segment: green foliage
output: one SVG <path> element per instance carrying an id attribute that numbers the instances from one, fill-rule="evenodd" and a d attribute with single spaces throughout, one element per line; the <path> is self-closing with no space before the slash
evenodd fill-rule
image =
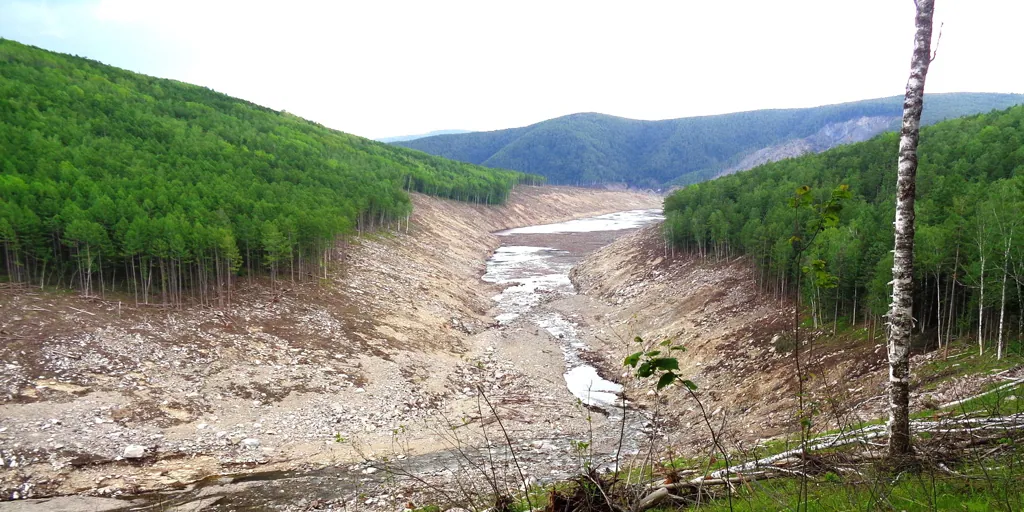
<path id="1" fill-rule="evenodd" d="M 890 510 L 910 512 L 944 510 L 974 511 L 1017 510 L 1024 505 L 1017 460 L 1002 461 L 998 469 L 984 468 L 990 461 L 957 464 L 952 467 L 959 475 L 951 475 L 934 468 L 901 475 L 899 479 L 878 471 L 868 472 L 862 477 L 852 478 L 834 473 L 827 473 L 809 484 L 808 499 L 811 511 L 837 511 Z M 731 505 L 720 499 L 709 501 L 698 509 L 709 512 L 720 511 L 746 511 L 789 510 L 794 508 L 800 481 L 795 477 L 754 483 L 737 487 L 737 493 Z M 676 510 L 668 508 L 656 510 Z"/>
<path id="2" fill-rule="evenodd" d="M 343 234 L 406 217 L 412 210 L 408 190 L 454 199 L 489 204 L 504 202 L 514 184 L 540 182 L 540 177 L 459 163 L 341 133 L 282 112 L 277 112 L 194 85 L 136 74 L 81 58 L 58 54 L 0 39 L 0 238 L 5 272 L 12 281 L 65 282 L 74 274 L 98 272 L 101 284 L 107 280 L 154 282 L 158 292 L 175 294 L 208 281 L 221 281 L 244 268 L 317 275 L 325 251 Z"/>
<path id="3" fill-rule="evenodd" d="M 434 136 L 396 143 L 402 146 L 453 159 L 490 167 L 512 169 L 544 175 L 553 183 L 586 185 L 598 183 L 624 182 L 634 186 L 659 187 L 669 183 L 681 185 L 705 181 L 734 165 L 754 151 L 795 139 L 817 136 L 827 125 L 860 120 L 864 116 L 890 119 L 885 129 L 898 129 L 904 97 L 899 96 L 803 109 L 765 110 L 657 121 L 642 121 L 592 113 L 575 114 L 545 121 L 525 127 L 494 131 Z M 938 121 L 1010 106 L 1024 102 L 1024 95 L 969 93 L 927 94 L 923 122 L 927 125 Z M 829 147 L 813 139 L 814 149 Z"/>
<path id="4" fill-rule="evenodd" d="M 796 272 L 803 270 L 808 276 L 801 291 L 817 315 L 854 318 L 866 312 L 876 315 L 884 313 L 889 300 L 892 263 L 895 174 L 898 134 L 883 134 L 869 141 L 835 148 L 826 152 L 778 162 L 678 190 L 665 199 L 665 234 L 677 248 L 696 254 L 722 253 L 726 258 L 745 254 L 758 266 L 758 283 L 771 292 L 790 292 Z M 945 331 L 951 302 L 954 317 L 953 336 L 976 324 L 981 285 L 986 289 L 984 307 L 992 313 L 985 325 L 997 325 L 1001 297 L 1006 299 L 1005 332 L 1019 331 L 1022 300 L 1017 284 L 1024 262 L 1024 105 L 1007 110 L 942 122 L 921 130 L 917 184 L 917 249 L 915 253 L 915 317 L 925 327 L 937 328 L 940 311 Z M 794 251 L 806 244 L 803 260 L 792 266 Z M 1009 276 L 1002 295 L 1004 269 Z M 721 226 L 708 226 L 713 216 Z M 814 216 L 805 211 L 817 207 Z"/>
<path id="5" fill-rule="evenodd" d="M 696 384 L 689 380 L 682 379 L 678 373 L 679 365 L 678 358 L 662 356 L 662 350 L 656 349 L 647 350 L 643 349 L 627 356 L 622 365 L 634 368 L 634 376 L 638 379 L 645 379 L 655 375 L 659 376 L 656 388 L 660 390 L 677 381 L 691 390 L 697 390 Z M 665 340 L 658 344 L 671 353 L 675 351 L 684 351 L 685 347 L 678 345 L 673 345 L 670 340 Z M 644 340 L 638 336 L 633 341 L 643 347 Z"/>

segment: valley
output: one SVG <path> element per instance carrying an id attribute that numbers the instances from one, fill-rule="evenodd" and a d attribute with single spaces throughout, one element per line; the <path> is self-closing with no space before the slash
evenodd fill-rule
<path id="1" fill-rule="evenodd" d="M 275 290 L 260 285 L 238 290 L 230 308 L 135 306 L 128 297 L 101 299 L 39 292 L 28 287 L 3 295 L 3 333 L 10 341 L 0 353 L 6 371 L 2 382 L 6 396 L 0 408 L 0 457 L 4 458 L 3 493 L 11 499 L 74 493 L 102 496 L 138 495 L 187 486 L 216 475 L 292 471 L 360 464 L 394 454 L 397 431 L 405 454 L 411 457 L 450 449 L 436 432 L 438 421 L 482 421 L 477 385 L 486 391 L 517 441 L 536 453 L 524 456 L 550 467 L 537 478 L 567 477 L 575 468 L 567 442 L 587 431 L 586 408 L 567 415 L 577 401 L 564 382 L 566 360 L 557 336 L 526 319 L 496 324 L 492 297 L 512 283 L 487 284 L 484 261 L 504 238 L 556 244 L 574 259 L 612 240 L 620 232 L 581 233 L 559 242 L 554 235 L 490 235 L 503 229 L 629 209 L 657 207 L 661 199 L 651 195 L 551 187 L 518 187 L 506 207 L 476 206 L 414 195 L 415 211 L 407 230 L 366 235 L 339 247 L 339 267 L 326 283 L 298 283 Z M 593 428 L 611 444 L 608 418 L 594 413 Z M 535 302 L 547 302 L 563 294 L 540 289 Z M 568 259 L 558 266 L 568 271 Z"/>
<path id="2" fill-rule="evenodd" d="M 758 291 L 743 259 L 707 261 L 671 252 L 650 209 L 606 215 L 606 211 L 657 206 L 657 196 L 550 187 L 519 187 L 506 207 L 482 207 L 413 195 L 416 211 L 408 230 L 367 235 L 343 246 L 343 264 L 327 283 L 301 285 L 247 297 L 243 290 L 229 309 L 156 311 L 102 300 L 21 291 L 3 302 L 6 336 L 37 340 L 3 352 L 2 363 L 23 377 L 3 382 L 11 394 L 0 407 L 0 455 L 5 460 L 4 493 L 20 501 L 0 504 L 0 510 L 125 510 L 159 506 L 172 510 L 317 509 L 347 508 L 393 510 L 405 502 L 479 500 L 490 492 L 479 473 L 499 469 L 498 483 L 517 488 L 519 467 L 531 484 L 548 485 L 571 479 L 585 461 L 603 470 L 641 457 L 652 440 L 677 455 L 698 456 L 709 449 L 709 437 L 692 403 L 681 392 L 655 394 L 652 383 L 634 380 L 621 364 L 638 335 L 648 340 L 672 339 L 688 348 L 679 369 L 696 382 L 711 418 L 722 423 L 730 448 L 742 452 L 794 431 L 795 392 L 790 358 L 778 342 L 789 328 L 786 304 Z M 881 343 L 827 342 L 809 361 L 823 376 L 813 384 L 811 395 L 829 404 L 820 413 L 819 430 L 882 416 L 885 364 Z M 926 392 L 914 393 L 914 409 L 971 396 L 1002 379 L 1021 377 L 1019 369 L 997 375 L 931 376 L 921 371 L 937 360 L 938 353 L 921 353 L 912 358 Z M 145 450 L 137 459 L 124 450 L 130 445 Z M 629 401 L 624 420 L 617 394 Z M 42 362 L 24 370 L 19 361 Z M 581 217 L 563 224 L 535 224 Z M 810 335 L 828 341 L 826 331 Z"/>
<path id="3" fill-rule="evenodd" d="M 915 50 L 906 95 L 800 108 L 774 108 L 649 121 L 586 112 L 587 94 L 539 112 L 563 116 L 522 127 L 539 93 L 470 100 L 487 74 L 477 65 L 457 102 L 475 116 L 450 118 L 452 103 L 408 97 L 414 81 L 377 84 L 378 72 L 308 84 L 310 119 L 182 81 L 152 76 L 0 38 L 0 512 L 323 510 L 547 512 L 830 510 L 1021 510 L 1024 405 L 1024 94 L 923 91 L 930 53 L 932 1 L 919 1 Z M 432 126 L 494 126 L 492 108 L 518 107 L 516 127 L 484 132 L 452 129 L 374 141 L 311 120 L 354 121 L 339 105 L 360 106 L 365 99 L 382 133 L 424 133 Z M 430 75 L 451 51 L 436 52 L 421 68 L 361 50 L 359 54 L 451 91 L 452 72 Z M 705 100 L 673 92 L 654 112 L 674 112 L 666 102 Z M 797 94 L 796 82 L 756 75 L 762 87 L 774 82 Z M 352 84 L 371 84 L 371 90 L 341 95 Z M 419 121 L 397 119 L 428 105 Z"/>

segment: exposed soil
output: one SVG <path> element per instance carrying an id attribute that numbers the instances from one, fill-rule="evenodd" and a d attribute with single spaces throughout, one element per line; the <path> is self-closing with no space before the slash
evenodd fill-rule
<path id="1" fill-rule="evenodd" d="M 716 429 L 722 429 L 730 449 L 744 449 L 771 438 L 800 431 L 797 421 L 797 381 L 794 376 L 792 303 L 760 294 L 749 262 L 743 258 L 718 262 L 673 254 L 665 245 L 657 224 L 620 238 L 590 255 L 569 274 L 580 294 L 561 306 L 564 310 L 585 312 L 582 321 L 590 327 L 583 333 L 602 354 L 594 360 L 609 374 L 619 373 L 628 397 L 653 408 L 659 400 L 664 418 L 676 428 L 669 428 L 673 453 L 688 455 L 707 454 L 712 440 L 695 402 L 678 387 L 655 397 L 656 378 L 638 383 L 622 370 L 623 357 L 640 349 L 633 339 L 639 335 L 648 347 L 667 339 L 686 347 L 686 352 L 677 352 L 681 373 L 699 386 L 698 394 Z M 813 431 L 818 432 L 884 417 L 886 404 L 887 358 L 884 332 L 880 326 L 872 341 L 863 329 L 860 336 L 831 337 L 831 324 L 817 330 L 801 328 L 801 338 L 810 374 L 806 391 L 808 409 L 815 408 Z M 912 384 L 912 409 L 921 410 L 928 403 L 943 403 L 975 394 L 985 384 L 998 379 L 992 375 L 975 375 L 946 382 L 934 374 L 927 383 L 918 378 Z M 912 370 L 941 357 L 940 353 L 914 350 L 911 359 Z"/>
<path id="2" fill-rule="evenodd" d="M 412 222 L 396 231 L 359 237 L 337 250 L 339 264 L 326 281 L 237 284 L 230 307 L 136 305 L 132 296 L 88 297 L 26 288 L 0 291 L 0 466 L 0 500 L 78 493 L 106 496 L 136 494 L 184 486 L 213 475 L 251 471 L 292 470 L 360 461 L 393 451 L 396 432 L 407 454 L 428 453 L 447 447 L 435 432 L 438 417 L 480 422 L 478 386 L 484 386 L 501 414 L 511 420 L 514 438 L 526 444 L 562 431 L 583 428 L 584 419 L 563 418 L 564 392 L 558 349 L 551 347 L 546 333 L 509 330 L 515 342 L 495 345 L 500 335 L 489 312 L 497 287 L 480 282 L 486 258 L 500 243 L 493 231 L 631 209 L 659 207 L 660 197 L 645 194 L 555 187 L 519 187 L 506 207 L 488 207 L 415 196 Z M 145 446 L 145 458 L 124 460 L 128 445 Z"/>
<path id="3" fill-rule="evenodd" d="M 660 198 L 641 194 L 547 187 L 521 187 L 506 207 L 485 207 L 415 196 L 415 212 L 407 229 L 359 237 L 337 251 L 338 267 L 323 282 L 239 283 L 230 308 L 136 306 L 132 297 L 85 298 L 74 294 L 22 289 L 0 292 L 0 479 L 0 500 L 74 494 L 57 500 L 0 503 L 0 510 L 116 510 L 139 506 L 244 509 L 396 508 L 420 495 L 415 488 L 391 485 L 380 467 L 385 457 L 400 460 L 421 479 L 443 485 L 469 471 L 455 454 L 466 449 L 478 457 L 498 457 L 505 479 L 515 482 L 498 420 L 529 479 L 542 482 L 562 479 L 579 470 L 578 440 L 589 440 L 596 455 L 607 455 L 616 448 L 620 423 L 614 412 L 585 408 L 566 388 L 562 341 L 525 317 L 498 325 L 492 299 L 504 287 L 481 282 L 486 259 L 500 243 L 553 247 L 569 258 L 591 254 L 569 274 L 579 294 L 547 294 L 539 308 L 570 320 L 582 345 L 580 358 L 596 367 L 604 378 L 623 383 L 630 402 L 646 410 L 630 412 L 627 452 L 649 435 L 664 439 L 676 454 L 707 453 L 710 438 L 693 402 L 677 389 L 655 396 L 652 382 L 635 382 L 620 364 L 638 335 L 652 344 L 668 338 L 688 348 L 680 356 L 680 372 L 694 380 L 713 423 L 723 426 L 728 446 L 738 448 L 796 430 L 790 304 L 759 294 L 746 260 L 704 261 L 670 255 L 655 226 L 634 232 L 493 236 L 492 231 L 638 208 L 657 208 Z M 816 431 L 881 416 L 886 373 L 883 335 L 830 339 L 823 330 L 804 334 L 814 341 L 808 399 L 817 406 Z M 913 402 L 944 402 L 976 392 L 991 376 L 978 376 L 917 388 Z M 144 458 L 123 459 L 129 444 L 146 448 Z M 915 368 L 935 359 L 933 352 L 913 355 Z"/>

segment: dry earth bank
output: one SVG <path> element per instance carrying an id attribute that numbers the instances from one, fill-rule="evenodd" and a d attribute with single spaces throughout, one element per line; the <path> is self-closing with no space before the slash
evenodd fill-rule
<path id="1" fill-rule="evenodd" d="M 590 255 L 569 274 L 579 293 L 565 309 L 586 311 L 581 322 L 589 326 L 584 336 L 602 357 L 594 358 L 607 375 L 619 375 L 628 396 L 653 409 L 655 379 L 639 383 L 623 372 L 623 358 L 638 349 L 633 337 L 640 336 L 650 344 L 670 339 L 688 349 L 678 355 L 681 373 L 699 385 L 699 395 L 716 429 L 722 428 L 729 449 L 743 449 L 770 438 L 799 431 L 797 416 L 797 393 L 792 345 L 792 303 L 760 294 L 747 259 L 714 261 L 673 254 L 664 242 L 657 224 L 622 237 Z M 880 326 L 872 342 L 863 328 L 852 335 L 831 337 L 831 324 L 818 330 L 802 329 L 805 351 L 809 356 L 808 405 L 815 407 L 814 428 L 815 433 L 882 417 L 885 413 L 886 354 L 884 332 Z M 659 397 L 674 453 L 692 456 L 709 453 L 711 438 L 696 405 L 683 390 L 670 388 Z M 929 383 L 927 393 L 920 379 L 913 382 L 912 409 L 923 409 L 925 403 L 945 403 L 976 394 L 986 384 L 998 380 L 999 376 L 986 374 Z M 914 369 L 942 357 L 938 352 L 913 351 L 911 364 Z M 1010 374 L 1022 373 L 1019 367 Z"/>

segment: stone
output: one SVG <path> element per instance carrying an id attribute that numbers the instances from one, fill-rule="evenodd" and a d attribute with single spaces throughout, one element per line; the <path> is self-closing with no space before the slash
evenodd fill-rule
<path id="1" fill-rule="evenodd" d="M 123 454 L 123 458 L 128 459 L 139 459 L 145 457 L 147 448 L 141 445 L 129 445 L 125 447 Z"/>
<path id="2" fill-rule="evenodd" d="M 241 441 L 240 444 L 243 448 L 252 449 L 258 448 L 260 445 L 260 441 L 255 438 L 246 438 Z"/>

